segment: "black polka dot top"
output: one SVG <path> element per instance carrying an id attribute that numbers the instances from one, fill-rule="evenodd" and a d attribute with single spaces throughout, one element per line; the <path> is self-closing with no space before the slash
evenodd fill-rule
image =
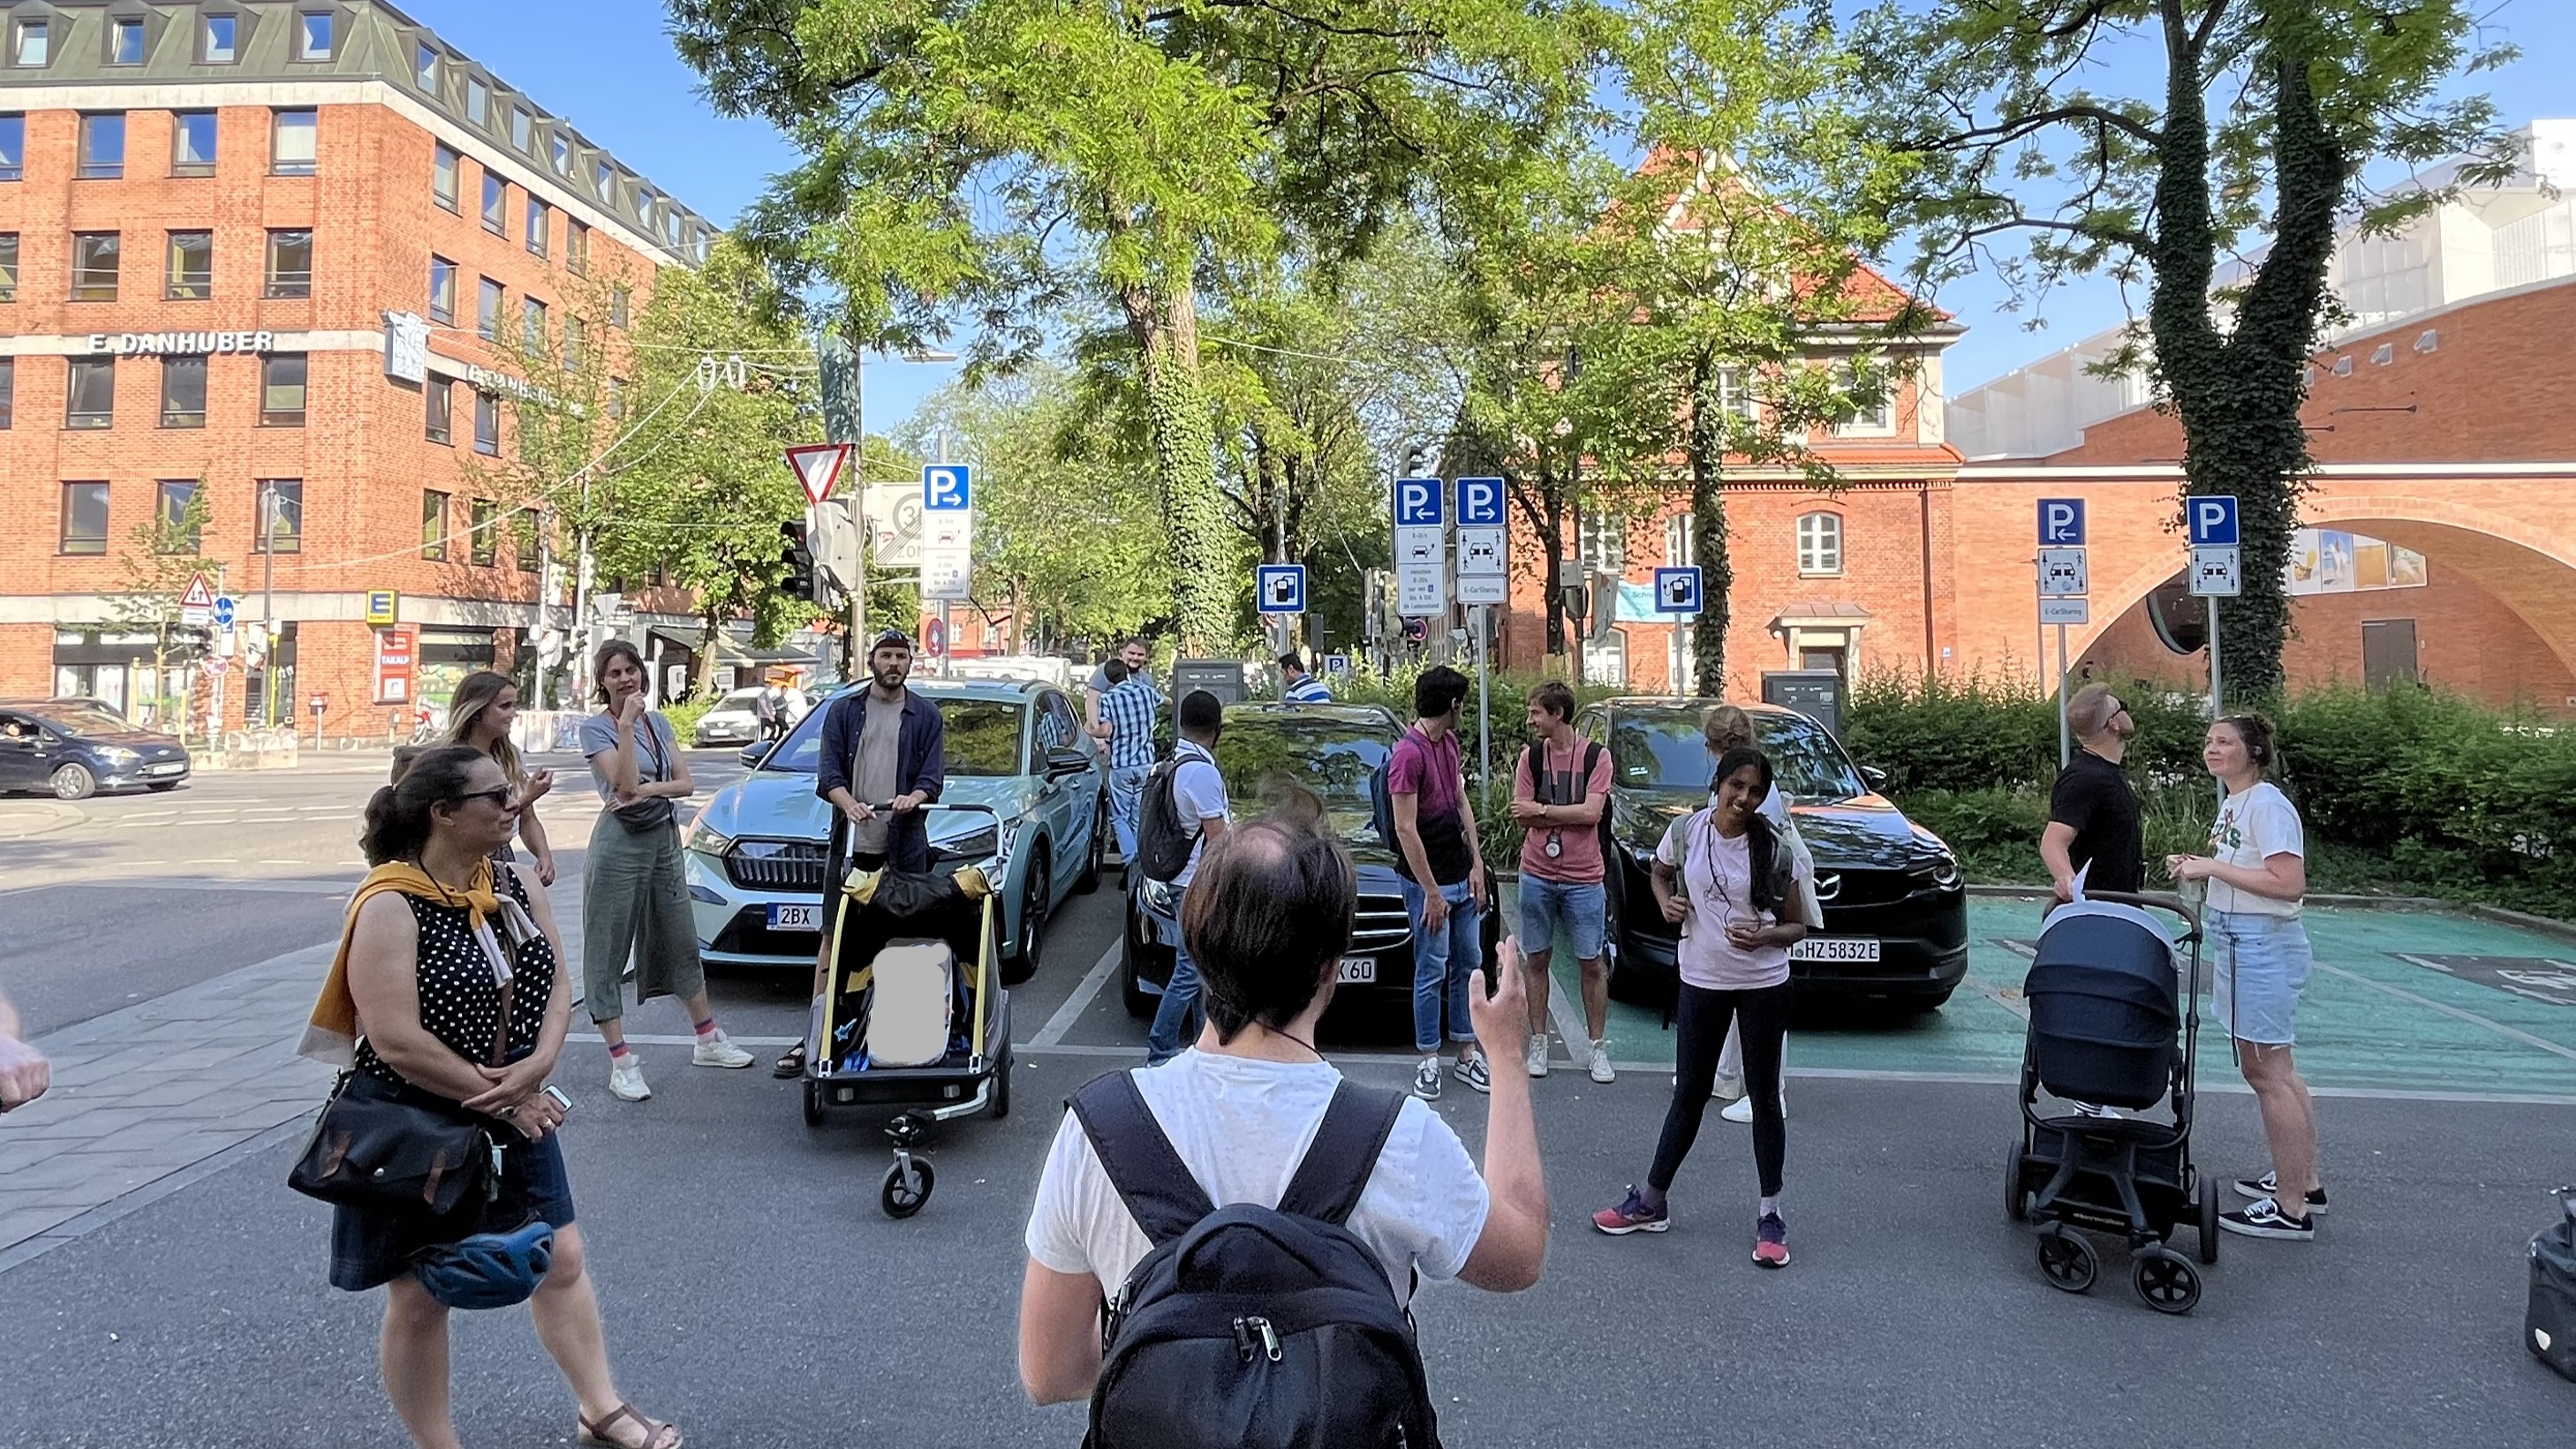
<path id="1" fill-rule="evenodd" d="M 498 1029 L 503 990 L 472 933 L 469 908 L 404 895 L 414 914 L 417 932 L 417 988 L 423 1026 L 438 1040 L 471 1063 L 487 1064 Z M 557 961 L 551 945 L 541 934 L 518 951 L 511 1000 L 510 1056 L 515 1060 L 536 1043 L 557 977 Z M 362 1035 L 355 1049 L 355 1068 L 393 1084 L 405 1080 L 378 1056 Z M 528 896 L 515 878 L 504 873 L 507 888 L 525 907 Z M 507 935 L 496 920 L 492 928 L 507 949 Z"/>

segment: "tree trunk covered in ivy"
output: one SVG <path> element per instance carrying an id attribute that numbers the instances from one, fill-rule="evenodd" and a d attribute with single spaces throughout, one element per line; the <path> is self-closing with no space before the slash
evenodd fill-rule
<path id="1" fill-rule="evenodd" d="M 1714 356 L 1704 351 L 1694 359 L 1691 377 L 1690 417 L 1687 449 L 1691 480 L 1691 556 L 1702 571 L 1703 609 L 1693 628 L 1693 653 L 1697 695 L 1709 698 L 1722 698 L 1725 688 L 1725 649 L 1731 617 L 1730 596 L 1732 577 L 1723 485 L 1723 437 Z"/>
<path id="2" fill-rule="evenodd" d="M 1183 652 L 1203 655 L 1233 644 L 1235 605 L 1241 589 L 1230 559 L 1230 530 L 1218 481 L 1212 404 L 1200 368 L 1194 291 L 1184 283 L 1167 292 L 1131 285 L 1120 292 L 1126 321 L 1139 351 L 1149 426 L 1170 535 L 1174 609 Z"/>

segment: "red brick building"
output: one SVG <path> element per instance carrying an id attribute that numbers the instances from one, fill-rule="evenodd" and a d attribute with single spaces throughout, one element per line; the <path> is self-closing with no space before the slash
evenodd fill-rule
<path id="1" fill-rule="evenodd" d="M 505 396 L 547 383 L 538 367 L 621 369 L 625 330 L 659 266 L 701 259 L 714 229 L 522 94 L 378 0 L 209 0 L 187 4 L 24 0 L 6 10 L 0 98 L 0 507 L 0 695 L 92 694 L 148 717 L 185 698 L 201 728 L 221 677 L 225 728 L 255 727 L 291 711 L 309 738 L 313 697 L 328 697 L 328 733 L 380 736 L 469 668 L 498 667 L 534 681 L 536 657 L 568 632 L 570 585 L 538 495 L 505 496 L 503 459 L 516 456 Z M 154 631 L 136 628 L 135 578 L 171 572 L 138 534 L 201 494 L 206 508 L 194 558 L 239 609 L 234 638 L 191 632 L 165 676 L 154 669 Z M 379 642 L 414 652 L 409 682 L 379 678 Z M 400 634 L 380 640 L 377 628 L 389 593 Z"/>

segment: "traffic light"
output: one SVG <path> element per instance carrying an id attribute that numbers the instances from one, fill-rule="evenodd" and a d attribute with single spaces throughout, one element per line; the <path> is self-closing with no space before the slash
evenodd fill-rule
<path id="1" fill-rule="evenodd" d="M 788 597 L 802 601 L 813 601 L 816 592 L 815 561 L 807 540 L 807 528 L 802 521 L 781 522 L 780 531 L 785 541 L 779 556 L 784 575 L 779 584 L 780 591 Z"/>

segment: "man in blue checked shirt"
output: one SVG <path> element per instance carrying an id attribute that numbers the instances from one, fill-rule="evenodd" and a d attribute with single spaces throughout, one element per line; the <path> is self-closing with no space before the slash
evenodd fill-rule
<path id="1" fill-rule="evenodd" d="M 1284 702 L 1303 704 L 1331 703 L 1334 696 L 1321 679 L 1307 671 L 1299 654 L 1293 650 L 1279 657 Z"/>
<path id="2" fill-rule="evenodd" d="M 1137 815 L 1143 789 L 1155 762 L 1154 723 L 1165 699 L 1141 670 L 1133 672 L 1122 658 L 1112 658 L 1101 671 L 1109 687 L 1098 695 L 1098 722 L 1089 732 L 1107 744 L 1111 817 L 1122 861 L 1133 860 L 1136 848 Z"/>

